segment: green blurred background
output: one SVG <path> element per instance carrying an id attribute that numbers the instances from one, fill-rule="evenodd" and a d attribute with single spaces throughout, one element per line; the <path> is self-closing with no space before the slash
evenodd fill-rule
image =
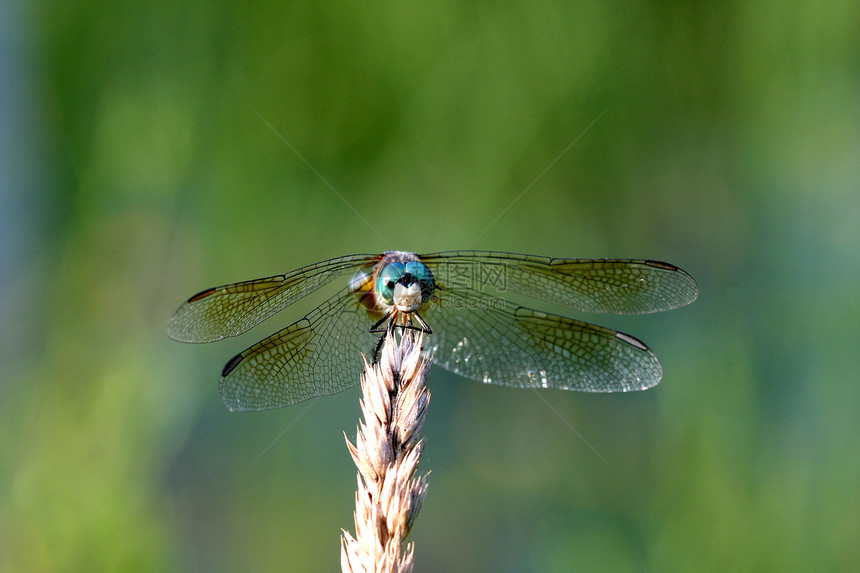
<path id="1" fill-rule="evenodd" d="M 206 287 L 284 272 L 323 259 L 356 252 L 477 248 L 571 257 L 646 257 L 677 263 L 700 281 L 701 297 L 690 308 L 644 317 L 582 317 L 635 334 L 650 344 L 664 364 L 664 382 L 646 393 L 604 396 L 544 391 L 558 417 L 533 392 L 486 386 L 433 369 L 423 471 L 432 470 L 429 493 L 413 532 L 417 571 L 860 571 L 860 360 L 856 345 L 860 313 L 860 5 L 855 2 L 418 2 L 347 3 L 82 0 L 77 2 L 9 2 L 0 6 L 0 154 L 0 360 L 0 571 L 333 571 L 339 567 L 339 528 L 351 529 L 355 471 L 343 442 L 359 420 L 358 389 L 279 411 L 229 414 L 217 395 L 218 374 L 226 359 L 309 310 L 310 300 L 240 337 L 212 345 L 181 345 L 165 337 L 166 320 L 183 300 Z M 598 456 L 568 426 L 575 426 Z"/>

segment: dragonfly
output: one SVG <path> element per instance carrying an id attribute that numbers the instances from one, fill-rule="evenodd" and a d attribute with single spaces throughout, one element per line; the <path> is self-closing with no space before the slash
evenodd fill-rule
<path id="1" fill-rule="evenodd" d="M 612 329 L 532 308 L 528 301 L 538 301 L 587 313 L 642 314 L 674 309 L 692 303 L 698 296 L 697 282 L 681 268 L 656 260 L 555 258 L 514 253 L 471 250 L 418 254 L 402 251 L 350 255 L 322 261 L 285 274 L 210 288 L 190 297 L 168 321 L 167 335 L 180 342 L 208 343 L 241 334 L 332 281 L 343 280 L 344 287 L 299 320 L 241 352 L 225 363 L 220 380 L 220 395 L 231 411 L 268 410 L 339 392 L 356 386 L 365 355 L 375 354 L 384 330 L 424 332 L 424 348 L 438 365 L 461 376 L 489 384 L 526 388 L 547 388 L 593 392 L 640 391 L 657 385 L 663 370 L 655 354 L 638 338 Z"/>

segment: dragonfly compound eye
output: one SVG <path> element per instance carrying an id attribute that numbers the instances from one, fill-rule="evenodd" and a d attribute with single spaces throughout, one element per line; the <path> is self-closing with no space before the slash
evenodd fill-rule
<path id="1" fill-rule="evenodd" d="M 422 302 L 426 302 L 433 294 L 435 290 L 435 280 L 431 271 L 425 264 L 419 261 L 411 261 L 405 264 L 405 272 L 410 274 L 419 285 L 421 290 Z"/>
<path id="2" fill-rule="evenodd" d="M 396 262 L 386 265 L 380 274 L 377 281 L 377 293 L 384 303 L 388 305 L 393 305 L 394 299 L 394 288 L 398 281 L 406 271 L 406 266 L 402 263 Z"/>

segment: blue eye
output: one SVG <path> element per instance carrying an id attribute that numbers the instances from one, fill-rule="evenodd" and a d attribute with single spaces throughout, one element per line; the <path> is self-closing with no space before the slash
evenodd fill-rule
<path id="1" fill-rule="evenodd" d="M 405 264 L 405 272 L 410 274 L 420 281 L 432 280 L 432 274 L 426 265 L 418 261 L 411 261 Z"/>
<path id="2" fill-rule="evenodd" d="M 405 272 L 413 276 L 420 285 L 422 293 L 422 296 L 425 301 L 430 298 L 435 290 L 435 280 L 431 271 L 425 264 L 419 261 L 411 261 L 405 264 Z"/>
<path id="3" fill-rule="evenodd" d="M 406 272 L 406 266 L 402 263 L 397 262 L 386 265 L 378 277 L 377 286 L 377 293 L 387 305 L 393 305 L 393 297 L 394 287 L 397 282 Z"/>

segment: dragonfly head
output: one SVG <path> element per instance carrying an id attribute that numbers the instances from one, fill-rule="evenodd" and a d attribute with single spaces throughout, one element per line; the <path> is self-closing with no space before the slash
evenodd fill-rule
<path id="1" fill-rule="evenodd" d="M 377 294 L 383 303 L 389 306 L 394 306 L 398 311 L 410 313 L 417 310 L 429 300 L 435 290 L 435 283 L 432 273 L 421 261 L 410 261 L 405 263 L 395 262 L 387 264 L 379 275 L 377 283 Z"/>

